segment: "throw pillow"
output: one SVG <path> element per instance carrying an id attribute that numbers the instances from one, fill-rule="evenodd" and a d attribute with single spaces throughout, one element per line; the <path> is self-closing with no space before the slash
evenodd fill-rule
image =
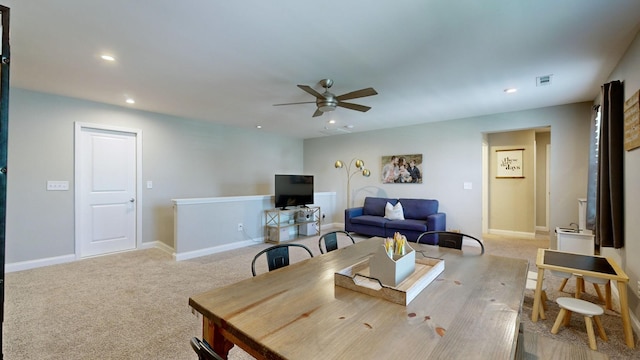
<path id="1" fill-rule="evenodd" d="M 405 220 L 404 218 L 403 209 L 401 203 L 399 202 L 394 206 L 387 202 L 385 208 L 385 218 L 391 220 Z"/>

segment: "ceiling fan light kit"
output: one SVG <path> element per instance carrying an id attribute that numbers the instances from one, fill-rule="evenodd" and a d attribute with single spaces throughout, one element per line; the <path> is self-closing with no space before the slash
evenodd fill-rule
<path id="1" fill-rule="evenodd" d="M 368 111 L 372 107 L 351 103 L 344 102 L 342 101 L 376 95 L 378 94 L 372 87 L 368 88 L 362 89 L 338 96 L 336 96 L 328 90 L 333 84 L 333 80 L 329 79 L 323 79 L 318 83 L 326 90 L 321 94 L 307 85 L 297 85 L 299 88 L 315 97 L 317 101 L 315 101 L 317 108 L 312 117 L 320 116 L 325 112 L 334 111 L 337 106 L 353 110 L 364 112 Z M 289 105 L 303 104 L 312 102 L 300 102 L 296 103 L 275 104 L 274 106 Z"/>

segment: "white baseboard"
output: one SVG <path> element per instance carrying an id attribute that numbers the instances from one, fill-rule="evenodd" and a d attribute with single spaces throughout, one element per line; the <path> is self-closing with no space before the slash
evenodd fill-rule
<path id="1" fill-rule="evenodd" d="M 249 246 L 259 243 L 263 242 L 262 238 L 255 240 L 248 240 L 206 248 L 197 250 L 179 253 L 173 253 L 173 256 L 176 261 L 180 261 L 214 254 L 226 251 L 232 250 Z"/>
<path id="2" fill-rule="evenodd" d="M 508 236 L 516 237 L 520 238 L 535 239 L 535 233 L 525 232 L 521 232 L 505 230 L 491 229 L 489 229 L 489 234 L 493 234 L 497 235 Z"/>
<path id="3" fill-rule="evenodd" d="M 152 241 L 154 242 L 150 242 L 142 243 L 139 248 L 140 249 L 145 249 L 156 248 L 165 252 L 171 255 L 173 255 L 174 251 L 175 250 L 171 247 L 160 241 Z"/>
<path id="4" fill-rule="evenodd" d="M 5 272 L 7 273 L 20 271 L 53 265 L 54 265 L 72 262 L 77 260 L 75 254 L 70 254 L 68 255 L 32 260 L 5 264 Z"/>
<path id="5" fill-rule="evenodd" d="M 537 231 L 548 232 L 549 230 L 548 226 L 536 226 L 535 229 Z"/>

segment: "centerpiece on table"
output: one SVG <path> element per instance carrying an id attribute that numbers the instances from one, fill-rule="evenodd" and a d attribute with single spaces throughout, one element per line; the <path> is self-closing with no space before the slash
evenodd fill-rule
<path id="1" fill-rule="evenodd" d="M 415 270 L 415 251 L 408 243 L 406 237 L 396 231 L 393 238 L 384 239 L 384 243 L 379 248 L 370 261 L 370 276 L 377 279 L 383 284 L 388 286 L 395 287 L 412 274 Z"/>

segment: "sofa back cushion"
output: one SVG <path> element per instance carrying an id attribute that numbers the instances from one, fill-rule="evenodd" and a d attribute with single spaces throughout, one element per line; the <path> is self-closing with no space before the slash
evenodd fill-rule
<path id="1" fill-rule="evenodd" d="M 403 207 L 405 219 L 426 219 L 427 216 L 438 212 L 438 206 L 439 204 L 437 200 L 427 199 L 403 199 L 399 199 L 399 200 Z"/>
<path id="2" fill-rule="evenodd" d="M 363 211 L 363 215 L 368 215 L 384 217 L 385 215 L 385 207 L 387 202 L 391 203 L 393 206 L 397 204 L 398 199 L 393 199 L 373 197 L 366 197 L 364 202 Z"/>

